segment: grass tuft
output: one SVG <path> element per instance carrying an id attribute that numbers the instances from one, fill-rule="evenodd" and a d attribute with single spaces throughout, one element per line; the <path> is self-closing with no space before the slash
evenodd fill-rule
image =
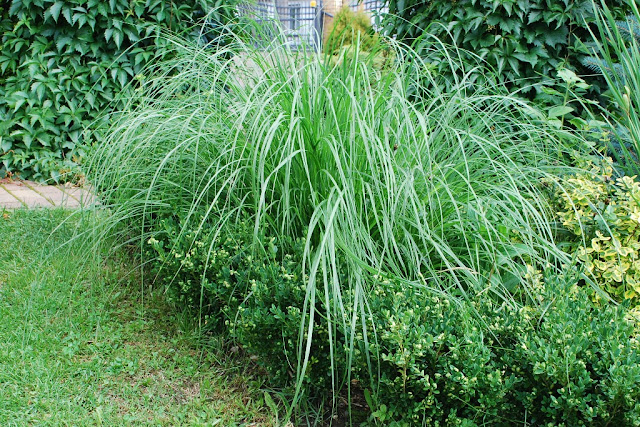
<path id="1" fill-rule="evenodd" d="M 409 48 L 385 40 L 379 49 L 393 50 L 394 65 L 381 69 L 372 65 L 372 55 L 351 54 L 336 62 L 308 52 L 293 53 L 276 42 L 261 52 L 239 40 L 227 50 L 214 50 L 176 40 L 177 60 L 157 65 L 127 109 L 113 117 L 113 124 L 88 164 L 87 177 L 110 213 L 97 236 L 115 237 L 120 244 L 142 244 L 155 234 L 158 218 L 177 218 L 183 229 L 214 237 L 244 220 L 254 224 L 254 251 L 278 250 L 258 237 L 262 235 L 304 238 L 303 270 L 308 278 L 298 345 L 298 397 L 302 392 L 302 378 L 309 364 L 315 317 L 323 317 L 342 334 L 332 334 L 332 355 L 338 346 L 353 349 L 358 330 L 368 341 L 364 319 L 369 316 L 367 300 L 373 275 L 458 298 L 484 293 L 512 304 L 534 292 L 523 278 L 529 265 L 555 268 L 568 259 L 554 245 L 551 215 L 539 187 L 540 180 L 559 169 L 557 156 L 570 135 L 545 125 L 540 111 L 496 86 L 473 86 L 463 77 L 446 93 L 439 90 L 429 67 Z M 349 379 L 349 366 L 340 371 L 334 366 L 334 393 Z M 316 301 L 322 301 L 323 312 L 316 312 Z"/>

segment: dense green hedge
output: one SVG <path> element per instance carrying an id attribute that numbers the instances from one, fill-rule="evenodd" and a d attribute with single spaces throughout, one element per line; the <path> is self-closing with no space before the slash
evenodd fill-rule
<path id="1" fill-rule="evenodd" d="M 555 70 L 562 66 L 580 70 L 580 60 L 590 53 L 581 45 L 591 39 L 586 23 L 594 23 L 594 17 L 591 0 L 513 0 L 505 1 L 483 0 L 435 0 L 427 2 L 420 0 L 388 0 L 390 14 L 386 16 L 385 31 L 409 43 L 421 41 L 425 55 L 431 55 L 435 69 L 448 74 L 448 66 L 437 66 L 443 59 L 441 49 L 431 53 L 427 47 L 434 39 L 425 37 L 425 33 L 438 37 L 444 43 L 453 44 L 467 51 L 461 53 L 472 65 L 476 63 L 469 52 L 481 57 L 500 74 L 502 80 L 515 88 L 522 88 L 537 83 L 544 77 L 555 77 Z M 625 0 L 612 0 L 607 3 L 616 16 L 623 17 L 628 7 Z M 472 78 L 483 79 L 483 72 L 472 72 Z"/>
<path id="2" fill-rule="evenodd" d="M 381 287 L 371 302 L 380 339 L 373 349 L 381 354 L 379 393 L 373 416 L 385 425 L 496 425 L 631 426 L 640 424 L 640 348 L 631 325 L 624 320 L 625 308 L 610 306 L 596 307 L 590 302 L 584 288 L 575 287 L 575 279 L 548 276 L 539 296 L 543 304 L 539 307 L 516 307 L 483 297 L 457 305 L 447 298 L 396 284 Z"/>
<path id="3" fill-rule="evenodd" d="M 321 297 L 317 299 L 310 363 L 304 376 L 305 390 L 312 396 L 328 398 L 331 394 L 333 361 L 337 384 L 347 381 L 367 399 L 370 421 L 397 426 L 428 425 L 640 425 L 640 348 L 632 324 L 624 319 L 626 308 L 609 305 L 594 307 L 584 288 L 576 286 L 575 276 L 559 277 L 531 271 L 528 276 L 539 290 L 537 307 L 518 307 L 480 296 L 470 301 L 456 301 L 417 287 L 372 276 L 368 281 L 372 291 L 367 300 L 367 337 L 360 326 L 352 332 L 347 318 L 341 327 L 329 327 L 325 318 L 329 308 Z M 209 326 L 227 333 L 270 374 L 271 386 L 292 386 L 299 367 L 297 359 L 301 323 L 308 287 L 301 269 L 303 242 L 262 237 L 267 247 L 253 248 L 253 224 L 248 222 L 221 235 L 196 236 L 195 231 L 184 231 L 176 219 L 163 219 L 154 226 L 155 236 L 149 240 L 146 253 L 156 261 L 150 264 L 158 283 L 167 287 L 168 294 L 178 302 L 201 310 Z M 329 328 L 344 346 L 329 347 Z M 371 354 L 371 370 L 364 355 Z M 353 351 L 348 338 L 353 332 Z"/>
<path id="4" fill-rule="evenodd" d="M 21 177 L 39 180 L 60 179 L 66 173 L 74 171 L 83 154 L 83 146 L 94 141 L 91 132 L 83 132 L 142 69 L 153 59 L 166 56 L 171 50 L 170 43 L 158 35 L 164 29 L 184 33 L 211 11 L 209 22 L 224 22 L 229 10 L 222 8 L 231 2 L 220 0 L 199 0 L 188 2 L 156 0 L 14 0 L 2 2 L 0 27 L 2 31 L 0 50 L 0 147 L 1 158 L 0 177 L 8 173 L 19 173 Z"/>

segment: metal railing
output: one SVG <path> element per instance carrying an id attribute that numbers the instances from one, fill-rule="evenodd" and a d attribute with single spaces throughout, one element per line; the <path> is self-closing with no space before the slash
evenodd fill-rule
<path id="1" fill-rule="evenodd" d="M 284 36 L 286 45 L 293 49 L 311 48 L 316 49 L 320 48 L 322 37 L 322 7 L 320 1 L 312 2 L 305 0 L 296 1 L 280 0 L 261 0 L 256 3 L 244 3 L 238 6 L 239 13 L 254 20 L 261 28 L 256 35 L 255 44 L 260 47 L 265 47 L 276 38 Z"/>
<path id="2" fill-rule="evenodd" d="M 377 11 L 381 11 L 388 8 L 384 6 L 384 1 L 380 0 L 355 0 L 350 2 L 349 6 L 354 10 L 359 10 L 361 4 L 363 10 L 367 12 Z"/>
<path id="3" fill-rule="evenodd" d="M 378 31 L 381 29 L 381 24 L 383 15 L 388 12 L 388 6 L 385 5 L 385 1 L 381 0 L 354 0 L 349 3 L 350 8 L 355 11 L 356 10 L 361 10 L 368 13 L 371 18 L 371 22 L 375 30 Z"/>

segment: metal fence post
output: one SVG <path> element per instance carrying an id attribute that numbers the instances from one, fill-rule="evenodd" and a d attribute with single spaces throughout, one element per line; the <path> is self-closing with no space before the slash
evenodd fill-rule
<path id="1" fill-rule="evenodd" d="M 324 34 L 323 33 L 323 7 L 322 0 L 318 0 L 316 4 L 315 23 L 314 27 L 315 29 L 315 47 L 318 52 L 321 52 L 322 48 L 322 43 Z"/>

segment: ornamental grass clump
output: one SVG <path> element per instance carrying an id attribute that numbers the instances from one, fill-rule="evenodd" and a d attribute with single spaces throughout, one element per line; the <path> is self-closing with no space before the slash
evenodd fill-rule
<path id="1" fill-rule="evenodd" d="M 608 93 L 611 101 L 607 106 L 608 110 L 606 116 L 614 131 L 614 136 L 609 143 L 610 153 L 618 162 L 617 167 L 626 174 L 633 175 L 640 173 L 640 120 L 637 107 L 640 103 L 640 9 L 636 0 L 628 2 L 629 15 L 621 21 L 611 6 L 603 2 L 594 2 L 599 8 L 596 17 L 597 30 L 594 34 L 597 58 L 587 58 L 586 64 L 603 75 L 608 85 Z"/>
<path id="2" fill-rule="evenodd" d="M 528 265 L 560 265 L 546 204 L 538 192 L 538 181 L 556 167 L 552 156 L 563 144 L 560 132 L 545 126 L 540 113 L 498 87 L 470 85 L 463 78 L 452 91 L 444 92 L 425 82 L 432 78 L 425 63 L 410 49 L 395 45 L 393 72 L 376 70 L 367 59 L 357 54 L 333 64 L 310 52 L 290 52 L 279 39 L 262 52 L 240 42 L 228 48 L 240 53 L 230 59 L 227 50 L 213 50 L 175 40 L 176 59 L 159 64 L 148 74 L 131 107 L 119 113 L 88 164 L 87 176 L 110 214 L 102 233 L 120 238 L 121 244 L 145 244 L 163 233 L 162 220 L 172 220 L 172 240 L 187 239 L 186 250 L 210 242 L 198 252 L 205 255 L 199 280 L 188 282 L 197 289 L 190 299 L 202 304 L 208 269 L 217 262 L 211 248 L 248 222 L 250 238 L 242 240 L 248 255 L 279 260 L 288 253 L 278 245 L 283 241 L 299 241 L 299 274 L 295 282 L 304 284 L 294 335 L 296 354 L 288 359 L 297 397 L 302 395 L 303 381 L 313 363 L 317 324 L 324 324 L 328 386 L 336 396 L 350 377 L 356 347 L 362 348 L 366 361 L 378 356 L 366 352 L 376 333 L 367 332 L 368 299 L 377 277 L 406 287 L 458 298 L 481 293 L 513 305 L 515 297 L 526 298 L 530 290 L 522 278 Z M 252 295 L 250 288 L 237 302 Z M 170 274 L 181 275 L 179 267 Z"/>

